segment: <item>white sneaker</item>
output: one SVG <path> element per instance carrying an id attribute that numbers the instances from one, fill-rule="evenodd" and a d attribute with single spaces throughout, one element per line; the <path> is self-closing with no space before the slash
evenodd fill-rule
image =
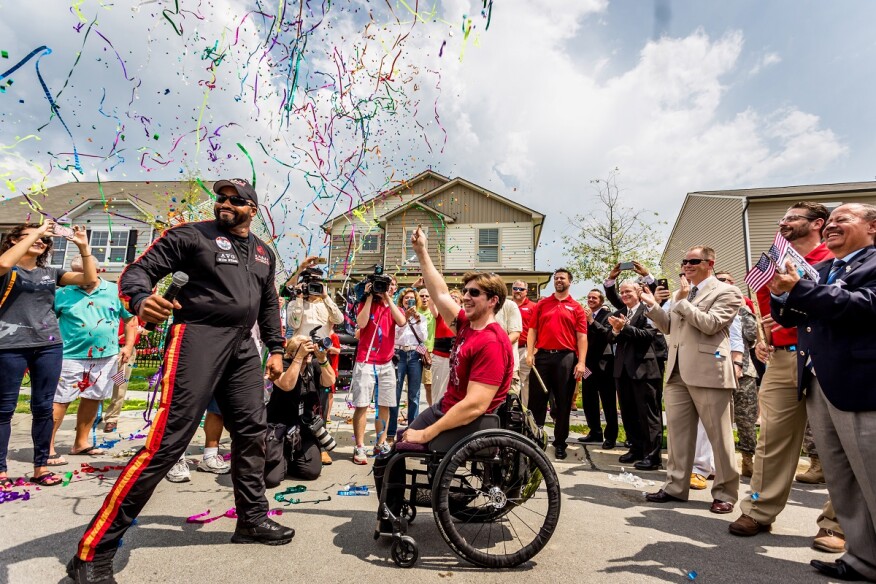
<path id="1" fill-rule="evenodd" d="M 230 470 L 230 464 L 223 459 L 223 457 L 217 454 L 209 457 L 205 457 L 198 463 L 197 468 L 198 471 L 214 473 L 215 474 L 227 474 Z"/>
<path id="2" fill-rule="evenodd" d="M 191 479 L 188 463 L 184 455 L 174 465 L 168 473 L 167 472 L 166 478 L 168 481 L 176 483 L 189 482 Z"/>
<path id="3" fill-rule="evenodd" d="M 354 464 L 367 465 L 368 461 L 367 452 L 364 446 L 358 446 L 354 448 L 353 460 Z"/>
<path id="4" fill-rule="evenodd" d="M 373 454 L 376 456 L 383 454 L 388 454 L 392 448 L 384 441 L 381 445 L 375 445 L 373 449 Z"/>

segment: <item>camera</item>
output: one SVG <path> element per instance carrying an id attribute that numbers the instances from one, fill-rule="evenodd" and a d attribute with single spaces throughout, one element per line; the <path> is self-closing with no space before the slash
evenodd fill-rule
<path id="1" fill-rule="evenodd" d="M 312 329 L 309 334 L 312 341 L 315 345 L 320 346 L 325 350 L 331 349 L 332 345 L 332 340 L 327 337 L 320 337 L 316 334 L 323 326 L 317 326 Z"/>
<path id="2" fill-rule="evenodd" d="M 326 429 L 324 421 L 321 416 L 314 416 L 302 420 L 311 433 L 316 439 L 319 444 L 324 450 L 329 451 L 334 450 L 337 444 L 333 438 Z"/>
<path id="3" fill-rule="evenodd" d="M 372 294 L 383 294 L 387 293 L 391 282 L 391 277 L 384 275 L 383 265 L 377 263 L 374 268 L 374 272 L 366 277 L 366 282 L 370 282 L 372 286 L 371 291 Z"/>
<path id="4" fill-rule="evenodd" d="M 325 288 L 323 280 L 323 271 L 318 268 L 307 268 L 300 275 L 298 284 L 293 288 L 289 289 L 293 296 L 303 295 L 306 296 L 321 296 L 325 293 Z"/>

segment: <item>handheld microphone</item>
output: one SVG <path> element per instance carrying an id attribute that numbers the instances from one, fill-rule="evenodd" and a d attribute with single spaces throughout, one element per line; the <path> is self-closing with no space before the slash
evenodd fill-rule
<path id="1" fill-rule="evenodd" d="M 189 282 L 189 276 L 183 272 L 179 271 L 173 274 L 171 284 L 163 295 L 163 299 L 173 302 L 183 286 Z M 145 324 L 145 330 L 152 332 L 156 327 L 156 323 L 150 323 Z"/>

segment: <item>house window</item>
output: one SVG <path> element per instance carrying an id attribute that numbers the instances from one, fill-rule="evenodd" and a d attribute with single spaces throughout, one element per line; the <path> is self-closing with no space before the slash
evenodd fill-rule
<path id="1" fill-rule="evenodd" d="M 482 264 L 485 263 L 499 263 L 499 228 L 487 228 L 485 229 L 479 229 L 478 256 L 478 262 Z"/>
<path id="2" fill-rule="evenodd" d="M 129 231 L 125 230 L 115 230 L 111 233 L 107 231 L 91 230 L 90 243 L 92 249 L 92 253 L 97 261 L 103 264 L 125 264 L 126 260 L 129 237 Z"/>
<path id="3" fill-rule="evenodd" d="M 63 237 L 53 237 L 53 247 L 49 263 L 50 266 L 59 268 L 63 268 L 65 264 L 66 254 L 69 241 Z"/>
<path id="4" fill-rule="evenodd" d="M 380 251 L 379 244 L 380 244 L 379 235 L 373 234 L 365 235 L 363 239 L 362 248 L 362 252 L 376 252 Z"/>
<path id="5" fill-rule="evenodd" d="M 419 261 L 410 243 L 412 236 L 416 229 L 416 227 L 404 229 L 404 236 L 402 244 L 403 250 L 403 265 L 412 266 L 419 266 Z M 420 227 L 427 236 L 428 234 L 428 227 Z"/>

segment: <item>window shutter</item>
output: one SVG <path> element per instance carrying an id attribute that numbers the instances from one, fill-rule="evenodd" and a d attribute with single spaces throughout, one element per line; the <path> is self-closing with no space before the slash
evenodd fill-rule
<path id="1" fill-rule="evenodd" d="M 138 230 L 130 230 L 128 237 L 128 243 L 126 257 L 126 263 L 131 264 L 136 258 L 136 247 L 138 234 Z"/>

